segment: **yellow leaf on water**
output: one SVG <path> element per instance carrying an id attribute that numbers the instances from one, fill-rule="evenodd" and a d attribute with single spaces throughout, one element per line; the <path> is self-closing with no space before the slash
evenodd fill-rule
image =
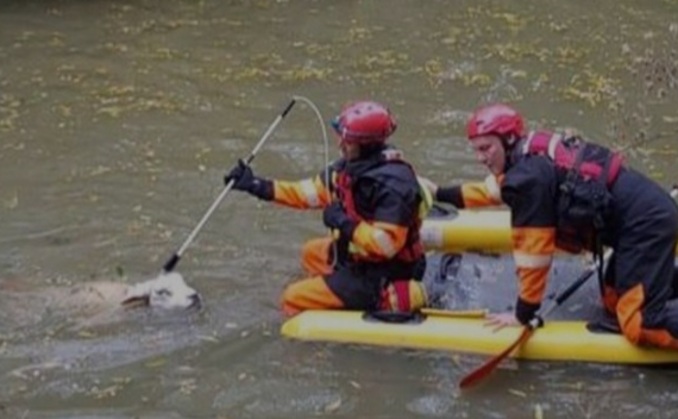
<path id="1" fill-rule="evenodd" d="M 513 389 L 509 389 L 508 392 L 516 396 L 526 398 L 527 396 L 528 395 L 524 392 L 519 390 Z"/>
<path id="2" fill-rule="evenodd" d="M 107 107 L 103 107 L 97 110 L 96 113 L 103 114 L 107 115 L 111 117 L 116 118 L 120 116 L 123 110 L 122 107 L 118 106 L 109 106 Z"/>
<path id="3" fill-rule="evenodd" d="M 166 364 L 167 360 L 164 358 L 158 358 L 160 359 L 153 360 L 146 363 L 145 366 L 148 368 L 156 368 Z"/>
<path id="4" fill-rule="evenodd" d="M 218 343 L 219 341 L 216 337 L 208 335 L 200 335 L 199 338 L 200 340 L 209 342 Z"/>
<path id="5" fill-rule="evenodd" d="M 324 407 L 324 411 L 325 413 L 329 413 L 334 412 L 340 408 L 342 404 L 342 400 L 341 399 L 337 399 L 337 400 L 328 404 Z"/>
<path id="6" fill-rule="evenodd" d="M 534 408 L 534 418 L 537 419 L 543 419 L 543 410 L 542 406 L 538 403 L 537 403 Z"/>
<path id="7" fill-rule="evenodd" d="M 10 209 L 14 209 L 17 208 L 19 203 L 18 196 L 17 192 L 15 191 L 12 197 L 4 202 L 6 208 Z"/>

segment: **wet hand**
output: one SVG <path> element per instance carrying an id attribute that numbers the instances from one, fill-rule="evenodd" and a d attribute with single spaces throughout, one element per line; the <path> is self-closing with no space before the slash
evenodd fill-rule
<path id="1" fill-rule="evenodd" d="M 506 312 L 500 313 L 489 314 L 486 323 L 485 321 L 485 326 L 489 326 L 494 327 L 493 332 L 497 332 L 505 327 L 512 327 L 521 326 L 520 322 L 516 318 L 513 312 Z"/>

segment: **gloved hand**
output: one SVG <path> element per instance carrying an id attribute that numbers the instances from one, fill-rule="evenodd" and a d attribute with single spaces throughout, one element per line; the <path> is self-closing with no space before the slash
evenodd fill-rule
<path id="1" fill-rule="evenodd" d="M 255 178 L 252 170 L 249 166 L 244 163 L 242 159 L 239 159 L 237 164 L 230 172 L 225 175 L 224 179 L 224 183 L 227 184 L 232 180 L 234 181 L 233 188 L 237 190 L 245 191 L 249 191 L 250 188 Z"/>
<path id="2" fill-rule="evenodd" d="M 244 191 L 264 200 L 272 200 L 274 196 L 274 189 L 272 181 L 255 176 L 250 166 L 246 164 L 242 159 L 239 159 L 237 165 L 228 173 L 224 176 L 224 182 L 227 186 L 233 180 L 233 189 Z"/>
<path id="3" fill-rule="evenodd" d="M 335 201 L 328 205 L 323 212 L 323 221 L 324 225 L 331 229 L 335 229 L 339 230 L 341 235 L 347 240 L 351 240 L 357 225 L 355 221 L 351 220 L 340 202 Z"/>
<path id="4" fill-rule="evenodd" d="M 541 306 L 540 304 L 529 303 L 525 301 L 518 297 L 516 305 L 515 314 L 516 319 L 523 325 L 527 325 L 531 323 L 533 319 L 537 318 L 537 313 Z M 539 322 L 539 320 L 536 321 Z"/>

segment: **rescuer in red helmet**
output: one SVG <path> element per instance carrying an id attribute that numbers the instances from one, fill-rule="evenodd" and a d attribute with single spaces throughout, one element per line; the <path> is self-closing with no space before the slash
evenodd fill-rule
<path id="1" fill-rule="evenodd" d="M 519 293 L 514 312 L 493 315 L 489 322 L 501 326 L 530 323 L 543 301 L 547 278 L 556 248 L 572 252 L 588 250 L 600 256 L 604 245 L 611 247 L 614 252 L 601 283 L 602 298 L 605 309 L 615 318 L 622 333 L 634 344 L 647 344 L 678 349 L 678 310 L 669 308 L 666 303 L 678 293 L 673 285 L 675 252 L 678 230 L 678 210 L 674 201 L 658 184 L 636 171 L 623 165 L 620 154 L 577 137 L 544 130 L 526 132 L 523 118 L 516 110 L 503 104 L 494 104 L 477 109 L 468 120 L 467 135 L 478 160 L 490 170 L 491 174 L 484 183 L 472 183 L 443 188 L 426 182 L 436 200 L 451 203 L 460 208 L 504 204 L 511 208 L 513 251 L 519 281 Z"/>
<path id="2" fill-rule="evenodd" d="M 403 159 L 400 151 L 386 143 L 396 129 L 395 119 L 387 108 L 377 102 L 361 101 L 347 106 L 331 123 L 337 134 L 342 157 L 330 165 L 328 177 L 325 171 L 314 177 L 299 181 L 270 180 L 256 177 L 248 166 L 241 163 L 226 176 L 225 181 L 235 180 L 234 188 L 245 191 L 261 199 L 300 209 L 323 208 L 323 223 L 334 232 L 333 237 L 313 239 L 306 243 L 302 250 L 302 266 L 311 277 L 289 284 L 282 294 L 282 308 L 285 314 L 292 315 L 307 309 L 348 309 L 400 311 L 414 311 L 426 304 L 427 297 L 421 281 L 425 267 L 424 249 L 419 234 L 419 229 L 431 200 L 427 190 L 419 185 L 413 167 Z"/>

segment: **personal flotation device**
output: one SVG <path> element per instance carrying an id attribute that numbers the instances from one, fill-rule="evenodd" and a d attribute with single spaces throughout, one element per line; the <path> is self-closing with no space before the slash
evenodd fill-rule
<path id="1" fill-rule="evenodd" d="M 371 221 L 368 217 L 359 212 L 353 186 L 359 179 L 368 177 L 376 180 L 381 183 L 383 187 L 388 187 L 395 193 L 407 193 L 399 190 L 397 182 L 392 180 L 401 168 L 396 166 L 406 166 L 412 174 L 412 180 L 416 182 L 419 194 L 417 210 L 408 225 L 408 235 L 404 245 L 392 260 L 408 264 L 419 261 L 424 255 L 423 243 L 420 239 L 420 229 L 423 221 L 431 205 L 431 197 L 426 195 L 422 187 L 417 180 L 414 168 L 408 163 L 402 159 L 402 154 L 396 149 L 384 149 L 374 161 L 362 168 L 358 173 L 350 174 L 346 166 L 335 175 L 336 194 L 342 202 L 348 216 L 357 223 L 364 221 Z M 348 243 L 348 252 L 353 261 L 377 262 L 353 243 Z"/>
<path id="2" fill-rule="evenodd" d="M 613 200 L 610 190 L 623 167 L 623 156 L 619 153 L 602 146 L 588 142 L 577 136 L 567 136 L 561 133 L 546 131 L 532 131 L 517 146 L 518 152 L 523 155 L 541 155 L 548 156 L 556 166 L 558 181 L 557 201 L 558 221 L 556 239 L 556 246 L 576 254 L 585 248 L 600 252 L 600 234 L 604 230 Z"/>

